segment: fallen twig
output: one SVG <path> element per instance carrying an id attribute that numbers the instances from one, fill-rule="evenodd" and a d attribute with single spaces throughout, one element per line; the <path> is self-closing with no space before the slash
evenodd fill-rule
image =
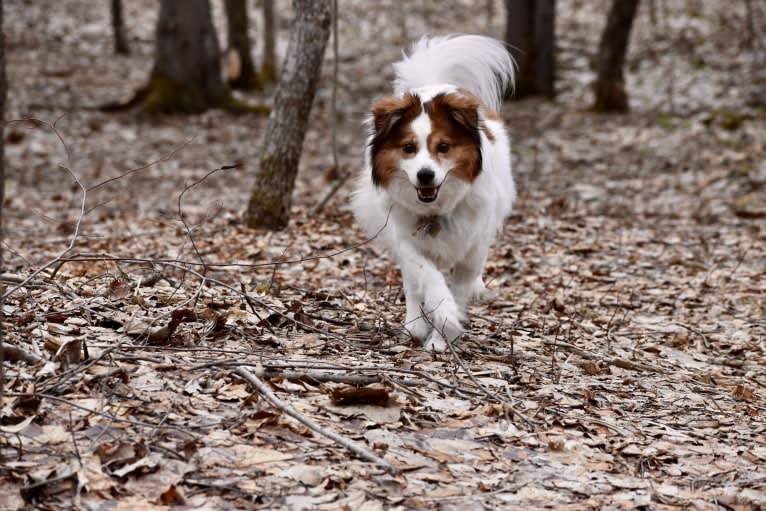
<path id="1" fill-rule="evenodd" d="M 331 188 L 327 193 L 320 201 L 312 210 L 312 214 L 316 214 L 322 211 L 322 210 L 330 200 L 340 189 L 346 182 L 351 176 L 351 172 L 346 172 L 339 177 Z"/>
<path id="2" fill-rule="evenodd" d="M 385 380 L 381 376 L 375 375 L 355 375 L 331 373 L 311 371 L 310 372 L 288 371 L 282 371 L 271 369 L 266 369 L 263 374 L 264 378 L 270 379 L 276 377 L 281 377 L 290 381 L 311 383 L 314 382 L 332 382 L 363 386 L 375 383 L 381 383 Z M 408 382 L 413 385 L 416 382 Z M 408 383 L 404 382 L 405 386 Z"/>
<path id="3" fill-rule="evenodd" d="M 532 429 L 536 422 L 514 409 L 511 403 L 508 402 L 497 394 L 490 391 L 476 379 L 472 372 L 464 363 L 457 353 L 449 337 L 443 330 L 436 327 L 425 312 L 421 309 L 421 313 L 424 319 L 430 324 L 432 328 L 437 329 L 444 339 L 452 357 L 480 392 L 489 398 L 494 400 L 502 405 L 506 420 L 510 423 L 509 411 L 514 416 L 522 420 L 528 428 Z"/>
<path id="4" fill-rule="evenodd" d="M 313 421 L 300 413 L 288 404 L 279 399 L 266 384 L 261 381 L 256 375 L 243 368 L 236 368 L 235 373 L 242 377 L 252 385 L 269 401 L 275 406 L 313 431 L 332 440 L 339 445 L 349 450 L 358 456 L 379 466 L 388 472 L 395 475 L 400 473 L 399 469 L 361 445 L 339 435 L 333 431 L 324 429 Z"/>
<path id="5" fill-rule="evenodd" d="M 60 262 L 60 260 L 73 250 L 79 236 L 80 231 L 85 212 L 88 190 L 83 184 L 76 174 L 67 166 L 59 164 L 59 167 L 67 172 L 75 182 L 81 193 L 81 197 L 78 217 L 74 226 L 74 231 L 70 238 L 68 245 L 59 255 L 34 271 L 21 282 L 5 292 L 2 296 L 3 299 L 7 298 L 33 280 L 38 275 L 49 268 Z M 68 147 L 65 143 L 62 136 L 55 125 L 58 119 L 51 124 L 37 119 L 29 119 L 22 121 L 11 121 L 14 122 L 32 122 L 49 128 L 59 140 L 63 146 L 67 154 L 67 161 L 71 166 L 71 155 Z"/>
<path id="6" fill-rule="evenodd" d="M 613 366 L 636 371 L 654 372 L 660 374 L 668 374 L 665 369 L 647 363 L 635 362 L 621 358 L 609 357 L 604 356 L 581 349 L 571 344 L 559 340 L 555 342 L 549 341 L 543 341 L 545 345 L 573 353 L 583 358 L 604 363 Z"/>
<path id="7" fill-rule="evenodd" d="M 122 418 L 114 415 L 81 405 L 66 399 L 56 396 L 44 393 L 37 392 L 33 393 L 24 393 L 10 392 L 5 394 L 6 397 L 33 398 L 44 399 L 64 404 L 70 407 L 102 417 L 113 422 L 154 429 L 162 428 L 175 430 L 193 437 L 199 435 L 190 428 L 185 428 L 180 426 L 160 424 L 155 424 L 141 421 Z"/>

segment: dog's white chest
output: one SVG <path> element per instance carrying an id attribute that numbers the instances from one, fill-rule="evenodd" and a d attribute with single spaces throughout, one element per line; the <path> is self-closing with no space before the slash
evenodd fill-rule
<path id="1" fill-rule="evenodd" d="M 410 238 L 419 251 L 437 264 L 443 271 L 447 271 L 453 267 L 459 262 L 476 242 L 476 229 L 471 227 L 473 223 L 470 218 L 464 217 L 458 219 L 450 217 L 430 216 L 423 217 L 413 217 Z"/>

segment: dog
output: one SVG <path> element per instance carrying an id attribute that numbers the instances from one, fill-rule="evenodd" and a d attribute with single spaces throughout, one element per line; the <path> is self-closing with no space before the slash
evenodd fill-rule
<path id="1" fill-rule="evenodd" d="M 475 35 L 423 37 L 413 45 L 411 53 L 395 64 L 394 95 L 377 100 L 372 106 L 363 172 L 351 197 L 351 207 L 356 219 L 370 237 L 374 237 L 397 262 L 401 270 L 406 306 L 405 329 L 429 351 L 442 352 L 462 333 L 468 302 L 488 295 L 482 277 L 489 249 L 511 210 L 516 194 L 511 165 L 511 149 L 509 137 L 498 114 L 505 92 L 513 85 L 514 63 L 505 45 L 491 38 Z"/>

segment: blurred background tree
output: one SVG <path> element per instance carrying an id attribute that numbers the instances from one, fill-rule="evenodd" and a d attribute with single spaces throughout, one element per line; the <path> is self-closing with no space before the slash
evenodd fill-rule
<path id="1" fill-rule="evenodd" d="M 127 32 L 124 20 L 124 14 L 122 0 L 111 0 L 110 7 L 114 41 L 114 49 L 116 54 L 126 55 L 130 54 L 130 50 L 127 38 Z"/>
<path id="2" fill-rule="evenodd" d="M 630 35 L 640 0 L 613 0 L 607 18 L 605 27 L 602 33 L 597 54 L 596 66 L 597 78 L 594 85 L 594 92 L 595 98 L 593 110 L 600 112 L 627 112 L 629 108 L 628 94 L 625 86 L 624 73 L 624 68 Z"/>
<path id="3" fill-rule="evenodd" d="M 230 98 L 229 92 L 223 80 L 221 66 L 221 58 L 217 36 L 212 21 L 209 0 L 161 0 L 160 10 L 155 33 L 155 62 L 148 81 L 124 107 L 129 108 L 135 107 L 145 113 L 200 113 L 210 108 L 225 106 Z"/>
<path id="4" fill-rule="evenodd" d="M 249 20 L 246 0 L 224 0 L 227 24 L 227 73 L 229 81 L 229 86 L 233 89 L 250 90 L 259 88 L 260 84 L 252 56 L 251 43 L 249 35 Z"/>
<path id="5" fill-rule="evenodd" d="M 263 52 L 261 68 L 259 75 L 261 84 L 272 84 L 276 83 L 278 76 L 278 70 L 276 58 L 275 42 L 276 36 L 276 16 L 273 0 L 262 0 L 263 28 Z"/>
<path id="6" fill-rule="evenodd" d="M 505 0 L 507 20 L 505 40 L 509 44 L 511 53 L 518 67 L 513 97 L 520 99 L 528 96 L 537 95 L 555 98 L 555 22 L 556 0 Z"/>

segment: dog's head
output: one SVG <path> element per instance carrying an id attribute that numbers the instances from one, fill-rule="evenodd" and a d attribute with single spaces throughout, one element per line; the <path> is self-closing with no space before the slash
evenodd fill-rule
<path id="1" fill-rule="evenodd" d="M 445 91 L 415 90 L 401 96 L 385 98 L 378 101 L 372 107 L 373 123 L 370 144 L 370 161 L 374 185 L 387 189 L 393 199 L 417 214 L 445 214 L 454 208 L 463 198 L 482 170 L 481 131 L 478 99 L 470 93 L 452 88 Z"/>

